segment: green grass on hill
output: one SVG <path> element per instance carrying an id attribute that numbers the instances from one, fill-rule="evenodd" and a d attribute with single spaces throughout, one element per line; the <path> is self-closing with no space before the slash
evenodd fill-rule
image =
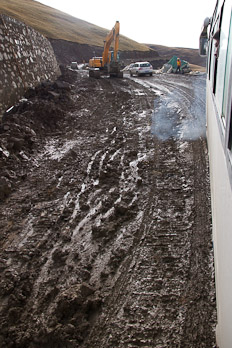
<path id="1" fill-rule="evenodd" d="M 0 5 L 0 12 L 15 18 L 34 28 L 48 38 L 61 39 L 78 43 L 99 46 L 103 47 L 103 41 L 110 30 L 102 28 L 80 19 L 74 17 L 55 9 L 42 4 L 36 1 L 30 0 L 1 0 Z M 145 45 L 140 44 L 124 36 L 120 36 L 119 50 L 132 50 L 147 51 L 150 49 Z M 111 23 L 113 28 L 115 23 Z"/>

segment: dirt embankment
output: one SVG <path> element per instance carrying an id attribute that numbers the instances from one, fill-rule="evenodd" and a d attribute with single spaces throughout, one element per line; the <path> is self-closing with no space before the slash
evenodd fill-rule
<path id="1" fill-rule="evenodd" d="M 173 55 L 178 55 L 183 59 L 194 65 L 200 66 L 205 68 L 206 64 L 205 58 L 200 57 L 198 50 L 194 49 L 180 48 L 172 48 L 163 46 L 153 45 L 148 45 L 148 51 L 120 51 L 120 59 L 123 66 L 130 64 L 131 62 L 140 61 L 148 61 L 152 64 L 154 69 L 159 69 L 172 58 Z M 72 61 L 81 63 L 84 62 L 88 63 L 90 58 L 94 56 L 102 56 L 103 47 L 86 45 L 68 41 L 55 39 L 49 39 L 51 43 L 58 61 L 60 64 L 69 65 Z"/>
<path id="2" fill-rule="evenodd" d="M 0 240 L 1 266 L 0 301 L 0 343 L 1 347 L 34 348 L 38 347 L 129 348 L 143 347 L 150 348 L 173 347 L 205 348 L 212 347 L 214 343 L 215 309 L 213 280 L 208 171 L 205 138 L 189 141 L 172 138 L 163 140 L 151 135 L 151 121 L 154 116 L 153 108 L 159 97 L 151 84 L 157 85 L 160 79 L 156 76 L 146 82 L 146 78 L 136 79 L 90 79 L 84 71 L 65 71 L 61 78 L 53 84 L 47 83 L 29 91 L 24 100 L 4 117 L 1 127 L 0 160 L 1 191 Z M 176 109 L 176 117 L 180 117 L 180 111 Z"/>
<path id="3" fill-rule="evenodd" d="M 103 47 L 86 45 L 68 41 L 55 39 L 49 39 L 53 47 L 57 59 L 60 64 L 69 65 L 72 61 L 81 63 L 85 62 L 88 63 L 91 58 L 95 56 L 101 57 L 103 52 Z M 120 59 L 123 67 L 134 61 L 142 60 L 143 61 L 151 61 L 154 69 L 161 68 L 167 61 L 166 59 L 162 59 L 156 51 L 148 48 L 147 51 L 120 51 Z"/>

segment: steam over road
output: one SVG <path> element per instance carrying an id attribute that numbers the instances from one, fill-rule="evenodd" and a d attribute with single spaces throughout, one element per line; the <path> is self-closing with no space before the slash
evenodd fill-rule
<path id="1" fill-rule="evenodd" d="M 206 121 L 205 116 L 205 75 L 203 74 L 196 76 L 186 76 L 169 74 L 159 74 L 150 79 L 143 80 L 138 78 L 137 77 L 136 82 L 143 85 L 144 87 L 152 89 L 161 98 L 155 99 L 154 106 L 154 114 L 152 128 L 152 133 L 156 135 L 159 139 L 165 140 L 172 137 L 176 139 L 189 140 L 195 140 L 205 135 L 205 125 Z"/>

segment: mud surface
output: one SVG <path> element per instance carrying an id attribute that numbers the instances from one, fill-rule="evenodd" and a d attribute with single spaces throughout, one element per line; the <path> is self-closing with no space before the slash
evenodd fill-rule
<path id="1" fill-rule="evenodd" d="M 0 161 L 1 230 L 0 339 L 0 347 L 34 348 L 41 347 L 124 348 L 149 347 L 158 348 L 210 348 L 214 346 L 215 308 L 207 153 L 204 124 L 204 76 L 182 76 L 158 75 L 150 77 L 115 79 L 90 79 L 84 71 L 64 71 L 63 76 L 54 84 L 48 83 L 28 92 L 25 99 L 5 116 L 1 126 Z"/>

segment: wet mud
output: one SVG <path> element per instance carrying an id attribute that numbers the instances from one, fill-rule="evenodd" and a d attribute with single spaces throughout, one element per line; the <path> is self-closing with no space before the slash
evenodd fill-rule
<path id="1" fill-rule="evenodd" d="M 201 133 L 190 138 L 189 125 L 197 123 L 204 113 L 204 93 L 194 94 L 196 90 L 204 91 L 204 78 L 199 76 L 151 77 L 115 79 L 104 78 L 96 80 L 89 78 L 85 71 L 64 70 L 59 80 L 54 83 L 48 82 L 27 92 L 24 99 L 4 116 L 1 126 L 0 153 L 0 228 L 1 275 L 0 290 L 0 346 L 23 348 L 77 347 L 132 348 L 140 347 L 153 348 L 212 348 L 215 340 L 215 302 L 208 167 L 206 140 L 200 123 Z M 173 89 L 178 91 L 172 100 Z"/>

